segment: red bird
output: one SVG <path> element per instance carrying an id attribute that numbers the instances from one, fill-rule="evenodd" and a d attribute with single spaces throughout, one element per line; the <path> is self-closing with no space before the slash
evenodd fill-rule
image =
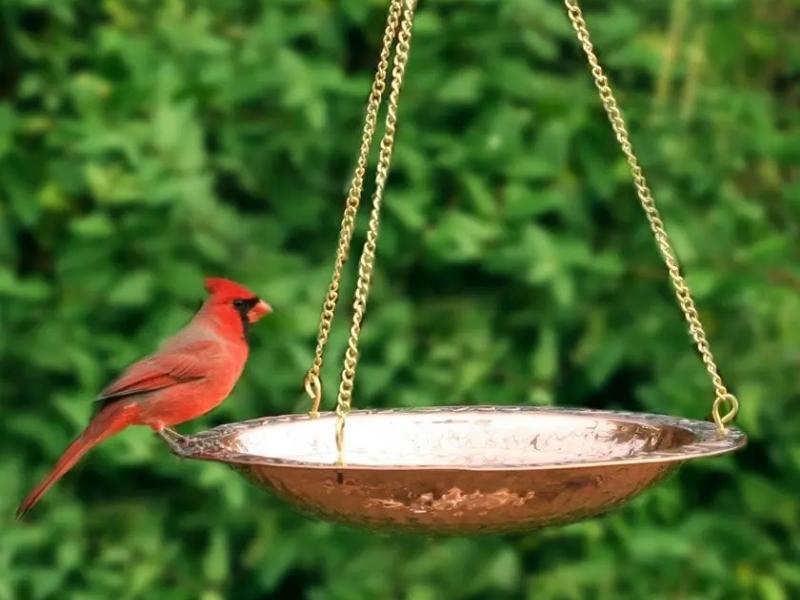
<path id="1" fill-rule="evenodd" d="M 69 445 L 52 470 L 28 495 L 16 511 L 18 519 L 34 506 L 49 488 L 80 460 L 91 448 L 130 425 L 147 425 L 173 446 L 184 438 L 169 427 L 198 417 L 217 407 L 230 393 L 243 371 L 248 354 L 247 333 L 250 325 L 272 311 L 270 306 L 243 286 L 223 278 L 207 278 L 204 283 L 209 296 L 192 321 L 154 353 L 133 364 L 99 394 L 95 414 L 86 429 Z"/>

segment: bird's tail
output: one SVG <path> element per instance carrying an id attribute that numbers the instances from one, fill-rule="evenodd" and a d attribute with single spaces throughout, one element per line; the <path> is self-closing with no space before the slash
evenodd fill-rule
<path id="1" fill-rule="evenodd" d="M 110 406 L 97 414 L 83 432 L 66 449 L 48 475 L 30 492 L 17 509 L 16 518 L 21 519 L 61 477 L 67 472 L 93 447 L 126 427 L 130 424 L 130 416 L 124 408 L 119 406 Z"/>

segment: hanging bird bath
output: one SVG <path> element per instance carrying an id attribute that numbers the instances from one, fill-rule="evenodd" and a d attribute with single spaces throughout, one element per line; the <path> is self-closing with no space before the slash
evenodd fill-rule
<path id="1" fill-rule="evenodd" d="M 565 0 L 568 15 L 585 54 L 602 103 L 631 172 L 635 188 L 693 340 L 714 387 L 711 422 L 648 414 L 572 409 L 520 407 L 441 407 L 413 410 L 351 410 L 362 321 L 365 315 L 376 253 L 382 200 L 390 165 L 397 122 L 397 108 L 410 47 L 415 0 L 391 0 L 381 53 L 367 107 L 362 140 L 343 218 L 332 278 L 323 306 L 313 364 L 305 376 L 305 388 L 313 403 L 309 414 L 270 417 L 226 425 L 169 444 L 178 456 L 227 463 L 260 485 L 307 512 L 322 518 L 371 527 L 451 534 L 514 531 L 573 521 L 609 510 L 656 483 L 684 461 L 723 454 L 743 447 L 747 438 L 730 424 L 738 410 L 738 401 L 724 385 L 693 300 L 643 172 L 631 144 L 624 119 L 592 45 L 586 23 L 576 0 Z M 369 154 L 389 73 L 391 72 L 384 133 L 380 143 L 367 237 L 360 257 L 349 339 L 334 412 L 320 413 L 323 354 L 337 305 L 342 268 L 348 257 Z"/>
<path id="2" fill-rule="evenodd" d="M 721 437 L 713 423 L 657 415 L 572 409 L 521 407 L 446 407 L 414 410 L 355 410 L 347 418 L 347 464 L 338 465 L 336 441 L 330 434 L 336 415 L 328 412 L 315 419 L 302 415 L 271 417 L 218 427 L 190 438 L 184 446 L 173 448 L 182 457 L 225 462 L 308 514 L 330 520 L 374 528 L 444 534 L 491 533 L 517 531 L 572 521 L 605 512 L 660 481 L 683 461 L 725 453 L 744 445 L 745 437 L 735 429 Z"/>

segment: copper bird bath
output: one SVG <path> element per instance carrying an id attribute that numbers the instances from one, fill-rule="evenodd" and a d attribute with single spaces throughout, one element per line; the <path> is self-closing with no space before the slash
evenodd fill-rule
<path id="1" fill-rule="evenodd" d="M 661 480 L 683 461 L 726 453 L 743 445 L 746 437 L 734 428 L 721 437 L 713 423 L 656 415 L 584 410 L 524 407 L 449 407 L 428 409 L 353 411 L 348 418 L 347 464 L 337 465 L 337 447 L 330 433 L 336 416 L 328 412 L 315 419 L 302 415 L 271 417 L 218 427 L 190 438 L 174 450 L 181 456 L 227 463 L 305 512 L 325 519 L 375 528 L 449 534 L 490 533 L 522 530 L 576 520 L 609 510 Z"/>
<path id="2" fill-rule="evenodd" d="M 745 436 L 729 424 L 737 414 L 739 403 L 723 382 L 703 326 L 656 204 L 632 145 L 623 116 L 591 43 L 587 25 L 576 0 L 565 0 L 568 15 L 586 57 L 603 106 L 630 170 L 636 191 L 689 330 L 714 389 L 711 423 L 658 415 L 571 409 L 519 407 L 446 407 L 412 410 L 350 411 L 359 356 L 358 345 L 375 262 L 382 201 L 396 133 L 398 100 L 410 49 L 415 0 L 391 0 L 379 61 L 368 102 L 356 168 L 346 201 L 333 272 L 323 306 L 313 363 L 304 380 L 312 402 L 310 414 L 272 417 L 227 425 L 172 443 L 172 450 L 183 457 L 224 462 L 304 511 L 326 519 L 372 527 L 435 533 L 468 533 L 515 531 L 576 520 L 609 510 L 661 480 L 684 461 L 732 452 L 745 444 Z M 382 98 L 387 90 L 385 126 L 379 149 L 367 234 L 359 261 L 349 338 L 334 412 L 321 414 L 323 354 L 339 299 L 342 269 L 348 257 Z"/>

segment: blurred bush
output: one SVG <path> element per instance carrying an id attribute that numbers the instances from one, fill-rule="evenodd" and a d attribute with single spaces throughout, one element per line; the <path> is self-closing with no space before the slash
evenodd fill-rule
<path id="1" fill-rule="evenodd" d="M 189 3 L 184 1 L 5 0 L 0 6 L 0 364 L 2 371 L 0 458 L 0 599 L 217 598 L 402 599 L 754 598 L 776 600 L 800 597 L 800 413 L 796 409 L 800 379 L 800 180 L 798 4 L 792 1 L 587 2 L 587 16 L 687 274 L 724 373 L 743 403 L 739 423 L 752 438 L 748 449 L 734 457 L 687 466 L 673 479 L 608 517 L 522 536 L 441 540 L 377 535 L 303 519 L 217 464 L 179 463 L 144 429 L 128 431 L 91 454 L 22 525 L 10 520 L 17 502 L 86 422 L 94 393 L 117 372 L 183 324 L 202 298 L 201 275 L 222 274 L 242 280 L 273 302 L 277 312 L 255 330 L 251 363 L 230 401 L 188 432 L 232 420 L 305 409 L 300 383 L 307 368 L 385 14 L 385 2 L 357 0 Z M 379 250 L 379 266 L 365 332 L 356 401 L 357 406 L 413 406 L 456 403 L 559 404 L 707 417 L 713 393 L 686 333 L 627 173 L 560 3 L 541 0 L 429 1 L 420 6 Z M 341 322 L 331 341 L 324 381 L 334 391 L 347 328 Z"/>

